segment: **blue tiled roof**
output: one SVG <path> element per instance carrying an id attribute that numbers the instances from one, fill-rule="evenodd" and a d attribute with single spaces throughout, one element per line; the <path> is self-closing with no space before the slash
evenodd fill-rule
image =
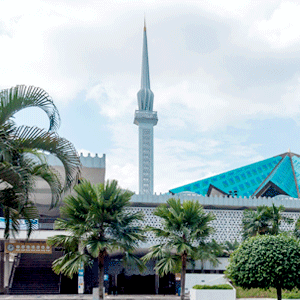
<path id="1" fill-rule="evenodd" d="M 238 196 L 244 196 L 248 197 L 256 195 L 269 183 L 273 183 L 283 191 L 292 197 L 298 197 L 297 192 L 296 183 L 299 187 L 300 181 L 300 158 L 292 154 L 283 154 L 255 163 L 227 172 L 172 189 L 169 191 L 175 194 L 187 191 L 203 195 L 207 194 L 210 186 L 210 184 L 224 193 L 229 194 L 230 191 L 237 191 Z M 292 161 L 295 169 L 295 177 L 294 176 L 292 166 Z M 294 181 L 297 177 L 297 183 Z"/>

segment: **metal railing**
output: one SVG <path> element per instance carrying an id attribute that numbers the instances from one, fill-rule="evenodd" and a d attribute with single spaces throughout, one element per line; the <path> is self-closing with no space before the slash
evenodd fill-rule
<path id="1" fill-rule="evenodd" d="M 17 254 L 14 258 L 13 264 L 10 275 L 8 285 L 8 289 L 11 289 L 12 287 L 15 271 L 18 266 L 20 262 L 21 254 Z"/>

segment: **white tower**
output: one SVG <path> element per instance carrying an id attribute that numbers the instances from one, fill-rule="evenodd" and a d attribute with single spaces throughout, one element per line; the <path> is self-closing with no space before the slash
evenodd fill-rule
<path id="1" fill-rule="evenodd" d="M 148 57 L 146 26 L 144 25 L 143 47 L 142 64 L 141 87 L 137 95 L 138 99 L 138 108 L 135 112 L 134 124 L 139 125 L 139 194 L 146 194 L 153 195 L 153 127 L 158 123 L 157 112 L 153 111 L 153 101 L 154 95 L 150 88 L 149 64 Z"/>

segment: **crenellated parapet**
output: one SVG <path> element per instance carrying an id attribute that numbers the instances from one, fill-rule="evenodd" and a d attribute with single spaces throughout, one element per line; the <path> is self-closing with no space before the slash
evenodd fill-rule
<path id="1" fill-rule="evenodd" d="M 80 160 L 83 167 L 90 168 L 101 168 L 105 169 L 106 165 L 106 157 L 104 153 L 102 157 L 99 157 L 97 153 L 96 153 L 94 157 L 89 153 L 88 152 L 88 156 L 84 156 L 83 153 L 80 153 Z M 56 166 L 62 166 L 62 164 L 60 160 L 56 157 L 52 155 L 46 155 L 46 158 L 49 165 Z"/>
<path id="2" fill-rule="evenodd" d="M 94 157 L 91 156 L 89 152 L 88 155 L 89 156 L 83 156 L 83 153 L 80 153 L 80 159 L 81 163 L 84 167 L 93 168 L 105 168 L 106 166 L 106 156 L 104 153 L 102 157 L 99 157 L 97 153 L 96 153 Z"/>
<path id="3" fill-rule="evenodd" d="M 282 205 L 286 208 L 287 211 L 300 211 L 300 199 L 296 198 L 292 198 L 288 196 L 282 195 L 271 198 L 267 197 L 255 197 L 251 198 L 247 197 L 229 196 L 230 197 L 218 196 L 205 196 L 194 194 L 188 194 L 184 193 L 175 195 L 169 194 L 156 194 L 152 195 L 138 194 L 134 194 L 131 199 L 132 202 L 135 203 L 157 205 L 161 204 L 166 203 L 168 199 L 172 198 L 179 199 L 182 201 L 189 200 L 197 200 L 205 207 L 221 207 L 229 209 L 238 209 L 242 210 L 246 208 L 255 208 L 262 205 L 271 206 L 273 204 L 277 206 Z"/>

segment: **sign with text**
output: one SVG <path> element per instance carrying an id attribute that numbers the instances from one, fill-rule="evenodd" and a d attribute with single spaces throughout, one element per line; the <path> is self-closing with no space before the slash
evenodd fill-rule
<path id="1" fill-rule="evenodd" d="M 28 253 L 47 254 L 51 254 L 52 252 L 52 247 L 48 246 L 45 242 L 5 242 L 5 253 Z"/>

